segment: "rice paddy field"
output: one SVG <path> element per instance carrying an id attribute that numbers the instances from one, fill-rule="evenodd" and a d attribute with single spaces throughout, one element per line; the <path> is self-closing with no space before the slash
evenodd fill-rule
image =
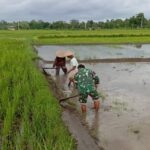
<path id="1" fill-rule="evenodd" d="M 76 143 L 74 139 L 70 134 L 64 124 L 61 118 L 61 108 L 53 95 L 43 74 L 39 70 L 36 64 L 33 60 L 37 56 L 33 49 L 33 45 L 56 44 L 56 45 L 63 44 L 100 44 L 115 43 L 119 44 L 124 43 L 128 44 L 131 43 L 150 43 L 150 30 L 146 29 L 140 30 L 110 30 L 88 31 L 68 31 L 44 30 L 12 31 L 0 31 L 0 149 L 9 150 L 13 150 L 15 149 L 20 150 L 24 149 L 31 150 L 72 150 L 76 149 Z"/>
<path id="2" fill-rule="evenodd" d="M 61 119 L 61 110 L 59 105 L 49 89 L 46 81 L 44 77 L 38 70 L 32 59 L 35 55 L 32 51 L 30 44 L 24 40 L 14 39 L 9 40 L 0 40 L 0 103 L 0 149 L 7 150 L 12 150 L 16 149 L 20 150 L 24 149 L 31 150 L 35 150 L 52 149 L 57 150 L 62 149 L 66 150 L 67 149 L 71 150 L 75 148 L 74 140 L 68 132 L 63 123 Z"/>
<path id="3" fill-rule="evenodd" d="M 107 29 L 103 30 L 90 30 L 92 31 L 84 30 L 37 30 L 29 30 L 9 31 L 0 31 L 0 38 L 15 39 L 26 39 L 32 41 L 32 44 L 57 44 L 101 44 L 99 43 L 103 44 L 114 43 L 119 44 L 142 43 L 150 43 L 150 30 L 148 29 L 133 29 L 135 30 L 128 29 L 124 30 L 118 29 L 109 30 L 111 29 Z"/>

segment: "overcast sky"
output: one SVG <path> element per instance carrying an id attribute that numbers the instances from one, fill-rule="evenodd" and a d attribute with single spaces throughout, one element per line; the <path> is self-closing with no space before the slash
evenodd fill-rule
<path id="1" fill-rule="evenodd" d="M 74 19 L 76 19 L 82 21 L 91 20 L 100 21 L 104 21 L 107 19 L 128 18 L 137 14 L 141 12 L 143 12 L 146 18 L 150 19 L 150 0 L 0 0 L 0 20 L 13 21 L 19 21 L 25 20 L 29 21 L 34 19 L 36 20 L 51 21 L 59 21 L 57 20 L 68 21 Z"/>

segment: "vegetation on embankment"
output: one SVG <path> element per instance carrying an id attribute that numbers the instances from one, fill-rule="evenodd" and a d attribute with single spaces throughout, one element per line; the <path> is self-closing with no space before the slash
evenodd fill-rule
<path id="1" fill-rule="evenodd" d="M 61 119 L 61 110 L 59 105 L 52 93 L 49 89 L 48 84 L 45 79 L 43 75 L 39 71 L 35 64 L 33 63 L 32 58 L 35 57 L 31 47 L 30 43 L 25 40 L 13 39 L 0 39 L 0 149 L 7 150 L 12 150 L 16 149 L 20 150 L 24 149 L 31 150 L 45 150 L 43 149 L 52 150 L 67 150 L 65 149 L 71 150 L 75 148 L 75 143 L 73 139 L 64 125 Z"/>
<path id="2" fill-rule="evenodd" d="M 0 149 L 8 150 L 15 149 L 43 149 L 54 149 L 59 150 L 66 149 L 70 150 L 74 149 L 75 144 L 73 139 L 70 135 L 62 122 L 61 117 L 61 110 L 59 105 L 52 93 L 49 89 L 48 84 L 45 80 L 44 76 L 39 72 L 32 60 L 33 57 L 36 57 L 32 50 L 31 45 L 36 44 L 75 44 L 116 43 L 150 43 L 150 30 L 142 29 L 144 30 L 110 30 L 88 31 L 72 31 L 64 30 L 60 31 L 52 30 L 30 30 L 22 31 L 24 30 L 14 31 L 0 31 Z"/>
<path id="3" fill-rule="evenodd" d="M 122 29 L 105 29 L 103 30 L 90 30 L 92 31 L 86 30 L 29 30 L 9 31 L 0 31 L 0 38 L 4 38 L 6 37 L 10 39 L 15 38 L 23 39 L 27 39 L 32 41 L 32 44 L 119 44 L 126 43 L 124 44 L 141 43 L 150 43 L 150 29 L 126 29 L 128 30 Z"/>

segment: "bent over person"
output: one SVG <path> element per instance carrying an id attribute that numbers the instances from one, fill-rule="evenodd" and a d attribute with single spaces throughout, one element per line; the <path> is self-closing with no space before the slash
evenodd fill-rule
<path id="1" fill-rule="evenodd" d="M 66 54 L 66 58 L 67 56 L 70 60 L 70 64 L 71 68 L 69 69 L 67 73 L 68 73 L 69 82 L 68 85 L 70 88 L 71 83 L 74 83 L 74 76 L 78 71 L 78 62 L 74 55 L 75 54 L 71 51 L 67 51 Z"/>
<path id="2" fill-rule="evenodd" d="M 78 71 L 75 75 L 74 77 L 75 83 L 80 95 L 79 98 L 79 100 L 81 104 L 81 108 L 82 112 L 86 112 L 86 104 L 88 96 L 91 96 L 93 100 L 94 104 L 94 107 L 97 112 L 100 106 L 99 97 L 98 93 L 96 89 L 96 85 L 99 84 L 99 80 L 98 76 L 96 76 L 95 72 L 92 71 L 92 70 L 85 68 L 85 66 L 81 64 L 78 67 Z"/>
<path id="3" fill-rule="evenodd" d="M 53 64 L 53 68 L 56 68 L 56 75 L 59 75 L 60 69 L 61 68 L 65 75 L 67 72 L 66 63 L 65 52 L 61 50 L 60 50 L 56 52 L 56 56 L 55 60 Z"/>

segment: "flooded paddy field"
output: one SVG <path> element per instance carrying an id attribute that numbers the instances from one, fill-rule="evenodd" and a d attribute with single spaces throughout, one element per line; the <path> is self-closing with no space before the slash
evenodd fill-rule
<path id="1" fill-rule="evenodd" d="M 145 44 L 143 45 L 64 45 L 66 46 L 61 45 L 57 46 L 58 45 L 46 46 L 39 46 L 35 47 L 38 51 L 39 56 L 40 56 L 46 60 L 53 61 L 55 56 L 55 52 L 58 50 L 72 50 L 75 54 L 76 58 L 82 60 L 89 60 L 98 59 L 115 58 L 150 58 L 150 46 L 149 44 Z"/>
<path id="2" fill-rule="evenodd" d="M 150 124 L 149 116 L 150 118 L 150 113 L 149 106 L 150 108 L 150 103 L 149 99 L 150 95 L 149 88 L 150 90 L 150 63 L 136 63 L 132 64 L 128 63 L 120 64 L 110 64 L 98 64 L 91 66 L 92 65 L 87 66 L 97 72 L 101 79 L 101 83 L 98 91 L 105 93 L 106 100 L 101 101 L 101 108 L 98 115 L 93 111 L 91 109 L 91 104 L 88 104 L 89 108 L 86 118 L 88 124 L 90 129 L 100 141 L 99 144 L 103 146 L 107 150 L 121 150 L 119 149 L 128 150 L 146 150 L 150 149 L 149 139 L 150 137 L 150 132 L 149 128 Z"/>
<path id="3" fill-rule="evenodd" d="M 114 58 L 129 58 L 127 57 L 136 58 L 146 58 L 150 57 L 150 50 L 149 52 L 150 45 L 144 45 L 140 48 L 133 45 L 118 45 L 113 47 L 109 45 L 105 46 L 96 46 L 94 51 L 94 45 L 91 46 L 50 46 L 38 47 L 39 56 L 47 60 L 53 60 L 55 56 L 55 51 L 59 49 L 70 49 L 75 51 L 77 49 L 79 56 L 82 60 L 89 59 L 89 63 L 85 64 L 87 68 L 94 70 L 100 78 L 100 84 L 98 88 L 98 92 L 102 94 L 105 99 L 100 99 L 101 103 L 101 108 L 97 113 L 92 109 L 93 105 L 91 98 L 88 98 L 88 104 L 87 102 L 88 109 L 86 115 L 82 115 L 82 120 L 89 130 L 91 134 L 97 142 L 99 146 L 104 148 L 106 150 L 150 150 L 150 145 L 149 141 L 150 137 L 150 128 L 149 130 L 150 122 L 149 118 L 150 116 L 150 99 L 149 101 L 150 93 L 149 91 L 150 87 L 150 62 L 145 62 L 107 63 L 91 63 L 91 59 Z M 76 91 L 71 86 L 70 90 L 67 86 L 67 79 L 62 73 L 57 79 L 55 76 L 55 70 L 47 70 L 53 76 L 55 80 L 60 86 L 62 90 L 66 96 L 75 95 Z M 75 108 L 80 112 L 78 98 L 73 99 L 68 101 L 74 103 Z M 44 66 L 52 66 L 52 64 L 47 64 Z M 82 51 L 88 49 L 86 53 Z M 44 52 L 48 50 L 48 53 Z M 107 48 L 104 50 L 102 49 Z"/>

